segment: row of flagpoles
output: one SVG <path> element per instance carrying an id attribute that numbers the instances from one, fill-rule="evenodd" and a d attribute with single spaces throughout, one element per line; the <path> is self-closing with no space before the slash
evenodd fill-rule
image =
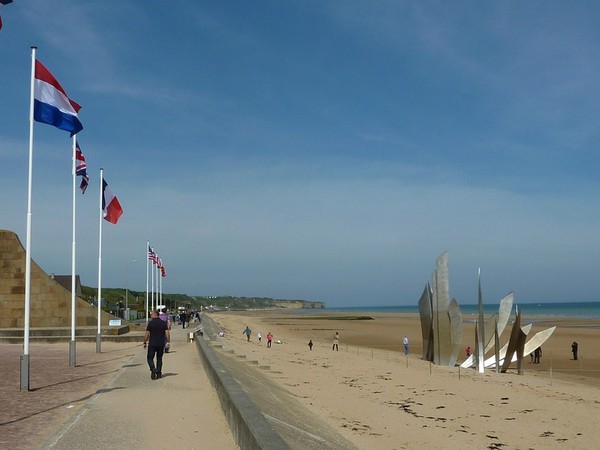
<path id="1" fill-rule="evenodd" d="M 151 246 L 149 241 L 147 241 L 147 256 L 146 279 L 146 321 L 148 323 L 149 305 L 153 311 L 160 307 L 164 307 L 162 300 L 162 278 L 166 277 L 166 270 L 161 258 L 159 256 Z"/>
<path id="2" fill-rule="evenodd" d="M 33 139 L 34 121 L 51 125 L 70 133 L 72 140 L 73 215 L 72 226 L 71 330 L 70 352 L 69 361 L 72 366 L 76 365 L 75 332 L 76 316 L 75 312 L 76 234 L 76 176 L 82 176 L 80 187 L 84 194 L 89 182 L 85 160 L 77 141 L 77 135 L 83 128 L 78 115 L 81 106 L 69 98 L 65 90 L 51 73 L 36 57 L 36 47 L 32 47 L 31 64 L 30 112 L 27 215 L 25 285 L 24 338 L 23 354 L 21 358 L 21 390 L 29 390 L 29 354 L 31 278 L 31 237 L 32 207 Z M 98 323 L 96 351 L 101 352 L 101 321 L 102 227 L 103 219 L 115 225 L 124 212 L 117 198 L 112 192 L 104 178 L 103 169 L 100 169 L 99 230 L 98 289 Z"/>

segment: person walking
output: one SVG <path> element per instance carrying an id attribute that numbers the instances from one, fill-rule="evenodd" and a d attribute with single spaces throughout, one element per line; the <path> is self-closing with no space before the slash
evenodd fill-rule
<path id="1" fill-rule="evenodd" d="M 267 335 L 267 348 L 271 348 L 272 344 L 273 334 L 269 331 Z"/>
<path id="2" fill-rule="evenodd" d="M 251 330 L 247 325 L 245 329 L 242 333 L 242 334 L 246 334 L 247 340 L 247 342 L 250 342 Z"/>
<path id="3" fill-rule="evenodd" d="M 339 333 L 336 331 L 334 335 L 332 350 L 339 351 Z"/>
<path id="4" fill-rule="evenodd" d="M 542 351 L 541 347 L 537 347 L 534 351 L 534 359 L 533 364 L 539 364 L 540 362 L 540 358 L 542 355 Z"/>
<path id="5" fill-rule="evenodd" d="M 313 342 L 311 338 L 308 343 L 309 350 L 311 350 L 312 352 Z"/>
<path id="6" fill-rule="evenodd" d="M 185 312 L 183 311 L 182 311 L 179 316 L 181 324 L 182 324 L 182 329 L 185 329 L 185 325 L 187 320 L 187 316 Z"/>
<path id="7" fill-rule="evenodd" d="M 405 335 L 403 339 L 403 343 L 404 347 L 405 350 L 404 355 L 408 355 L 409 353 L 409 340 L 407 336 Z"/>
<path id="8" fill-rule="evenodd" d="M 262 338 L 262 336 L 260 332 L 259 333 L 258 331 L 257 336 L 259 343 L 261 342 Z"/>
<path id="9" fill-rule="evenodd" d="M 578 344 L 575 340 L 572 344 L 572 350 L 573 358 L 574 360 L 578 360 Z"/>
<path id="10" fill-rule="evenodd" d="M 167 327 L 170 332 L 171 329 L 171 322 L 169 316 L 164 310 L 165 309 L 159 309 L 159 318 L 167 324 Z M 170 344 L 169 340 L 166 341 L 164 351 L 165 353 L 169 353 L 170 349 Z"/>
<path id="11" fill-rule="evenodd" d="M 158 311 L 154 310 L 151 313 L 151 320 L 148 322 L 144 336 L 144 340 L 143 344 L 145 349 L 147 346 L 147 361 L 151 374 L 151 379 L 155 380 L 162 377 L 162 361 L 165 344 L 170 340 L 170 333 L 166 322 L 160 319 Z M 154 361 L 156 355 L 156 366 Z"/>

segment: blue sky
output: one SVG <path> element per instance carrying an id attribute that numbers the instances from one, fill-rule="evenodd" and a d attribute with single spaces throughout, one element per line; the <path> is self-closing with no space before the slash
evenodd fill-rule
<path id="1" fill-rule="evenodd" d="M 103 286 L 146 289 L 145 245 L 148 239 L 165 262 L 164 291 L 201 295 L 240 295 L 324 301 L 330 306 L 415 305 L 440 253 L 449 250 L 450 292 L 461 303 L 476 303 L 477 269 L 481 267 L 484 301 L 495 302 L 513 289 L 517 302 L 595 301 L 600 221 L 598 212 L 600 112 L 600 3 L 576 2 L 227 1 L 16 1 L 0 10 L 4 23 L 0 38 L 0 228 L 16 231 L 25 245 L 27 199 L 28 121 L 31 45 L 38 46 L 38 56 L 78 104 L 84 129 L 78 136 L 93 180 L 87 194 L 77 196 L 77 271 L 86 285 L 97 286 L 98 256 L 98 174 L 99 167 L 126 211 L 117 225 L 103 223 Z M 36 122 L 34 133 L 32 257 L 47 273 L 68 274 L 71 270 L 71 153 L 68 133 Z"/>

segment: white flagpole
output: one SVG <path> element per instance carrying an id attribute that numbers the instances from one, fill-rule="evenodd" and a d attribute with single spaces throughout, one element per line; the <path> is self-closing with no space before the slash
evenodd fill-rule
<path id="1" fill-rule="evenodd" d="M 157 291 L 158 291 L 157 298 L 158 298 L 157 303 L 158 305 L 162 305 L 162 280 L 160 274 L 160 267 L 157 265 Z"/>
<path id="2" fill-rule="evenodd" d="M 75 279 L 76 275 L 76 139 L 76 135 L 73 135 L 72 140 L 72 224 L 72 267 L 71 290 L 71 338 L 69 348 L 69 366 L 76 366 L 76 344 L 75 337 L 76 315 L 76 291 L 75 293 L 76 285 Z"/>
<path id="3" fill-rule="evenodd" d="M 148 242 L 147 240 L 146 253 L 146 259 L 147 263 L 146 268 L 146 300 L 145 304 L 146 314 L 146 323 L 148 323 L 149 319 L 149 291 L 148 293 L 149 285 L 149 257 L 148 252 L 150 248 L 149 240 Z"/>
<path id="4" fill-rule="evenodd" d="M 159 304 L 162 305 L 161 285 L 160 268 L 158 264 L 157 264 L 156 268 L 157 286 L 157 309 Z"/>
<path id="5" fill-rule="evenodd" d="M 98 307 L 97 328 L 96 351 L 97 353 L 101 353 L 101 307 L 102 303 L 101 290 L 102 266 L 102 230 L 103 210 L 102 206 L 103 200 L 103 170 L 101 167 L 100 172 L 100 183 L 99 206 L 99 248 L 98 271 Z"/>
<path id="6" fill-rule="evenodd" d="M 152 264 L 151 269 L 151 275 L 152 295 L 152 302 L 151 309 L 154 310 L 155 308 L 155 294 L 154 275 L 154 267 Z M 154 264 L 154 261 L 151 263 Z"/>
<path id="7" fill-rule="evenodd" d="M 30 109 L 29 122 L 30 126 L 29 131 L 29 151 L 28 174 L 27 220 L 26 244 L 25 281 L 24 329 L 24 337 L 23 354 L 20 359 L 20 390 L 29 390 L 29 384 L 30 378 L 29 373 L 30 363 L 29 354 L 30 320 L 31 271 L 31 243 L 32 191 L 33 142 L 34 102 L 34 91 L 35 69 L 36 53 L 37 47 L 32 46 L 31 62 Z"/>
<path id="8" fill-rule="evenodd" d="M 156 285 L 156 307 L 158 310 L 158 306 L 160 303 L 160 283 L 159 268 L 158 261 L 157 263 L 154 269 L 155 269 Z M 157 256 L 157 262 L 159 259 L 158 254 Z"/>

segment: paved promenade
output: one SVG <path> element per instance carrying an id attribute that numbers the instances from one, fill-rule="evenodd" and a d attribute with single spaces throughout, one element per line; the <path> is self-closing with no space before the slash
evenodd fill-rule
<path id="1" fill-rule="evenodd" d="M 216 394 L 207 377 L 198 355 L 195 343 L 187 343 L 187 331 L 176 326 L 172 331 L 172 351 L 164 356 L 163 377 L 158 380 L 151 380 L 140 335 L 139 343 L 102 343 L 102 353 L 95 353 L 95 343 L 77 343 L 77 367 L 69 367 L 68 343 L 48 344 L 32 344 L 30 348 L 30 392 L 19 391 L 19 356 L 22 352 L 22 345 L 0 345 L 3 363 L 0 367 L 0 393 L 4 404 L 0 411 L 0 448 L 23 449 L 129 449 L 134 448 L 165 449 L 170 448 L 193 449 L 216 448 L 227 450 L 238 448 L 223 414 Z"/>

